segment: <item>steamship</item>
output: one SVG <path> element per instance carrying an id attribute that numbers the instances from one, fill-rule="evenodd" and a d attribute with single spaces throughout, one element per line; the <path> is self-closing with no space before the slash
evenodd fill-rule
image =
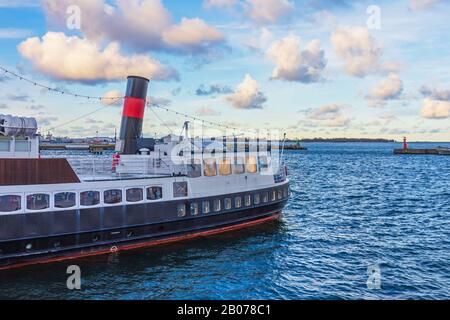
<path id="1" fill-rule="evenodd" d="M 120 134 L 114 157 L 69 157 L 64 158 L 42 157 L 39 150 L 38 124 L 35 119 L 0 115 L 0 270 L 9 269 L 137 249 L 221 233 L 253 226 L 278 219 L 290 196 L 289 180 L 280 155 L 272 146 L 278 142 L 268 139 L 255 141 L 234 137 L 199 139 L 189 137 L 189 123 L 185 123 L 185 136 L 168 136 L 162 142 L 141 137 L 149 80 L 141 77 L 129 76 L 127 85 Z"/>

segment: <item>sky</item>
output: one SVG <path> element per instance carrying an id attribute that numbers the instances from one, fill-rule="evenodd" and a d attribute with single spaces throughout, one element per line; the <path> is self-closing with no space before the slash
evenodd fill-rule
<path id="1" fill-rule="evenodd" d="M 0 66 L 47 86 L 75 94 L 109 97 L 124 96 L 127 75 L 139 75 L 150 79 L 148 100 L 184 114 L 233 127 L 236 133 L 265 129 L 287 133 L 289 138 L 382 138 L 400 140 L 406 135 L 410 141 L 450 141 L 450 0 L 359 1 L 293 0 L 0 0 Z M 5 74 L 0 74 L 0 114 L 36 117 L 42 133 L 50 131 L 56 136 L 82 137 L 95 135 L 112 136 L 120 124 L 122 101 L 82 99 L 45 90 Z M 149 136 L 180 132 L 186 117 L 149 106 L 146 111 L 144 133 Z M 209 129 L 206 134 L 219 135 L 218 131 Z"/>

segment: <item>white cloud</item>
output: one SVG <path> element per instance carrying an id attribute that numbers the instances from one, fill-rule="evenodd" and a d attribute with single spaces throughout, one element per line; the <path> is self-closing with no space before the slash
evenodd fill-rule
<path id="1" fill-rule="evenodd" d="M 295 8 L 294 4 L 287 0 L 212 0 L 204 0 L 204 8 L 211 8 L 215 7 L 221 9 L 229 9 L 234 7 L 238 7 L 239 11 L 243 11 L 247 17 L 257 24 L 273 24 L 278 22 L 283 18 L 285 18 L 292 14 Z"/>
<path id="2" fill-rule="evenodd" d="M 196 114 L 199 116 L 220 116 L 221 114 L 221 113 L 209 107 L 202 107 L 196 111 Z"/>
<path id="3" fill-rule="evenodd" d="M 259 109 L 263 108 L 263 104 L 268 100 L 263 93 L 259 90 L 259 86 L 257 82 L 248 74 L 247 74 L 242 82 L 238 86 L 234 93 L 231 94 L 226 97 L 226 100 L 232 104 L 232 106 L 238 109 Z"/>
<path id="4" fill-rule="evenodd" d="M 346 65 L 346 72 L 350 75 L 359 77 L 363 77 L 371 73 L 376 73 L 386 71 L 397 71 L 399 68 L 399 64 L 394 62 L 380 62 L 383 52 L 382 48 L 370 34 L 368 29 L 364 27 L 352 27 L 339 27 L 332 33 L 331 40 L 332 45 L 337 56 L 344 60 Z"/>
<path id="5" fill-rule="evenodd" d="M 450 101 L 450 89 L 441 89 L 431 88 L 427 86 L 422 86 L 420 90 L 420 91 L 425 97 L 429 97 L 433 99 L 433 100 L 437 100 Z"/>
<path id="6" fill-rule="evenodd" d="M 377 106 L 382 105 L 385 101 L 390 100 L 394 100 L 400 98 L 403 91 L 403 82 L 397 74 L 392 73 L 388 75 L 388 78 L 382 81 L 371 89 L 369 93 L 366 98 L 371 106 Z"/>
<path id="7" fill-rule="evenodd" d="M 423 103 L 421 112 L 421 116 L 425 118 L 432 119 L 441 119 L 450 118 L 450 103 L 449 101 L 445 101 L 433 100 L 428 98 L 423 101 Z"/>
<path id="8" fill-rule="evenodd" d="M 81 31 L 88 39 L 97 41 L 104 40 L 118 41 L 139 50 L 176 50 L 181 52 L 194 53 L 200 48 L 202 52 L 211 46 L 225 40 L 219 31 L 207 25 L 202 19 L 183 19 L 179 25 L 174 24 L 170 13 L 164 6 L 161 0 L 117 0 L 114 6 L 105 0 L 43 0 L 45 12 L 49 20 L 65 27 L 66 23 L 66 10 L 69 5 L 77 5 L 81 10 Z"/>
<path id="9" fill-rule="evenodd" d="M 351 119 L 344 114 L 344 110 L 348 107 L 346 105 L 340 104 L 327 104 L 309 111 L 308 119 L 316 121 L 316 124 L 328 127 L 347 127 L 351 123 Z"/>
<path id="10" fill-rule="evenodd" d="M 409 3 L 409 8 L 412 10 L 419 10 L 428 8 L 440 2 L 442 0 L 410 0 Z"/>
<path id="11" fill-rule="evenodd" d="M 203 4 L 206 9 L 217 7 L 215 8 L 229 8 L 234 6 L 240 1 L 238 0 L 204 0 L 204 2 Z"/>
<path id="12" fill-rule="evenodd" d="M 172 26 L 168 30 L 163 32 L 163 41 L 170 46 L 177 48 L 189 48 L 189 50 L 199 50 L 212 44 L 223 42 L 224 38 L 223 34 L 216 29 L 209 26 L 201 19 L 189 19 L 183 18 L 180 24 Z"/>
<path id="13" fill-rule="evenodd" d="M 264 24 L 267 23 L 274 23 L 293 12 L 295 6 L 290 2 L 286 0 L 246 0 L 247 4 L 250 5 L 250 9 L 249 14 L 250 18 L 255 22 Z"/>
<path id="14" fill-rule="evenodd" d="M 344 106 L 340 104 L 328 104 L 330 105 L 325 105 L 315 109 L 311 110 L 309 116 L 310 119 L 319 120 L 328 120 L 336 117 L 336 115 L 340 114 Z"/>
<path id="15" fill-rule="evenodd" d="M 123 94 L 121 91 L 117 90 L 112 90 L 107 92 L 103 95 L 102 103 L 105 105 L 118 106 L 119 106 L 122 104 L 122 100 Z"/>
<path id="16" fill-rule="evenodd" d="M 432 119 L 441 119 L 450 118 L 450 89 L 433 88 L 426 86 L 422 86 L 420 90 L 421 93 L 425 98 L 422 105 L 421 116 L 425 118 Z"/>
<path id="17" fill-rule="evenodd" d="M 120 51 L 120 44 L 113 42 L 102 49 L 97 43 L 74 36 L 67 36 L 62 33 L 49 32 L 40 39 L 39 37 L 30 38 L 20 44 L 18 47 L 20 54 L 31 62 L 34 69 L 47 75 L 57 79 L 86 82 L 121 80 L 131 74 L 145 77 L 155 80 L 164 80 L 175 79 L 179 76 L 174 69 L 165 66 L 158 61 L 146 55 L 136 55 L 129 57 L 123 55 Z"/>
<path id="18" fill-rule="evenodd" d="M 243 41 L 243 44 L 251 50 L 259 52 L 266 51 L 267 49 L 273 41 L 274 36 L 273 36 L 272 32 L 265 27 L 262 27 L 259 32 L 259 36 L 252 36 L 248 38 Z"/>
<path id="19" fill-rule="evenodd" d="M 272 74 L 272 78 L 275 79 L 290 81 L 296 81 L 306 83 L 317 82 L 321 79 L 323 71 L 326 65 L 325 55 L 323 50 L 321 48 L 321 44 L 319 40 L 314 40 L 308 43 L 304 51 L 301 50 L 300 45 L 300 38 L 293 36 L 289 36 L 273 44 L 271 48 L 267 52 L 268 57 L 275 62 L 276 66 Z"/>
<path id="20" fill-rule="evenodd" d="M 147 98 L 147 102 L 150 107 L 152 107 L 152 105 L 157 105 L 161 107 L 167 107 L 171 104 L 171 100 L 163 97 L 158 97 L 150 96 L 148 97 Z"/>

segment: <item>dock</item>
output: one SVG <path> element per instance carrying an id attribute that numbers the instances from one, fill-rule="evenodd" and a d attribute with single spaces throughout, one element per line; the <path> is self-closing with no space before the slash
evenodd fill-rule
<path id="1" fill-rule="evenodd" d="M 450 155 L 450 148 L 446 147 L 439 147 L 431 149 L 419 149 L 409 148 L 409 145 L 406 137 L 404 137 L 403 144 L 403 148 L 401 149 L 395 149 L 394 152 L 395 155 Z"/>
<path id="2" fill-rule="evenodd" d="M 115 150 L 115 144 L 73 144 L 69 143 L 67 144 L 45 143 L 40 145 L 40 150 L 53 151 L 88 151 L 94 154 L 101 154 L 105 151 Z"/>
<path id="3" fill-rule="evenodd" d="M 285 145 L 285 150 L 307 151 L 308 150 L 307 148 L 300 145 L 287 145 L 286 147 Z"/>
<path id="4" fill-rule="evenodd" d="M 410 148 L 406 137 L 404 137 L 403 140 L 403 149 L 394 149 L 394 154 L 400 155 L 404 154 L 415 155 L 450 155 L 450 148 L 444 147 L 439 147 L 432 149 L 412 149 Z"/>
<path id="5" fill-rule="evenodd" d="M 395 149 L 394 152 L 394 154 L 399 155 L 439 155 L 438 149 Z"/>

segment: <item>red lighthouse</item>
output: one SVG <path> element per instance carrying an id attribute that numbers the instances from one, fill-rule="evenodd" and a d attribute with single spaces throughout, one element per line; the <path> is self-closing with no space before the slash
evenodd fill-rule
<path id="1" fill-rule="evenodd" d="M 404 137 L 403 144 L 403 148 L 404 150 L 408 150 L 409 148 L 407 141 L 407 139 L 408 138 Z"/>

